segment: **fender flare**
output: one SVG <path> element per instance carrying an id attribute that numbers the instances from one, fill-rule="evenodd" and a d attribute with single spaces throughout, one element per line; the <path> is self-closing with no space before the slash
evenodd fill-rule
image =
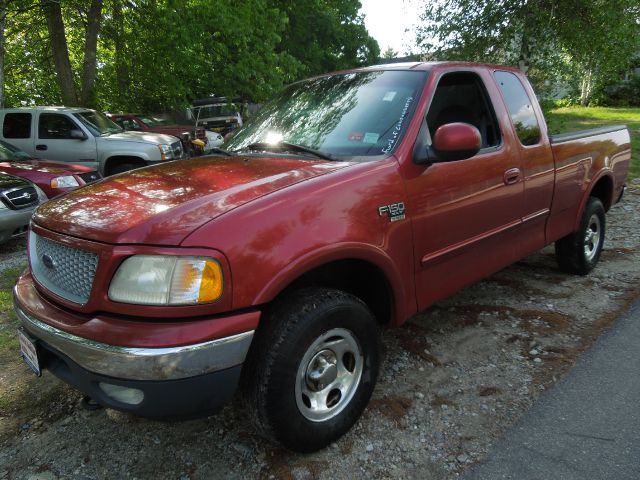
<path id="1" fill-rule="evenodd" d="M 615 184 L 612 171 L 607 168 L 602 168 L 597 174 L 590 182 L 589 187 L 585 191 L 581 200 L 578 211 L 578 214 L 574 222 L 573 231 L 576 231 L 580 226 L 580 222 L 585 208 L 589 198 L 595 186 L 605 177 L 609 179 L 615 187 Z"/>
<path id="2" fill-rule="evenodd" d="M 291 262 L 275 276 L 271 280 L 265 287 L 260 290 L 253 301 L 254 306 L 270 302 L 288 286 L 303 275 L 322 265 L 341 260 L 362 260 L 378 268 L 386 278 L 390 292 L 392 304 L 392 312 L 390 325 L 396 325 L 407 319 L 407 295 L 413 295 L 413 292 L 407 292 L 401 275 L 392 259 L 382 250 L 374 246 L 353 242 L 346 242 L 326 246 L 308 253 Z"/>

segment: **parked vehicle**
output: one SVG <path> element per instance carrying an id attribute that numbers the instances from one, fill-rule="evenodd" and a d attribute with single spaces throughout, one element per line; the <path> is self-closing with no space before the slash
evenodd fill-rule
<path id="1" fill-rule="evenodd" d="M 183 125 L 173 124 L 167 120 L 154 117 L 150 115 L 130 114 L 107 114 L 107 116 L 126 131 L 140 131 L 160 133 L 174 136 L 180 139 L 182 143 L 183 150 L 192 156 L 205 154 L 208 137 L 203 127 L 195 127 L 192 125 Z M 201 142 L 193 142 L 198 139 Z"/>
<path id="2" fill-rule="evenodd" d="M 95 182 L 102 178 L 99 172 L 85 166 L 42 160 L 37 160 L 8 143 L 0 140 L 0 172 L 6 173 L 29 180 L 38 186 L 45 193 L 48 198 L 53 198 L 83 185 Z"/>
<path id="3" fill-rule="evenodd" d="M 234 103 L 240 100 L 239 98 L 215 97 L 207 97 L 209 98 L 199 99 L 194 101 L 193 106 L 190 110 L 197 126 L 202 126 L 210 131 L 219 133 L 223 136 L 232 131 L 242 126 L 243 122 L 239 107 Z"/>
<path id="4" fill-rule="evenodd" d="M 534 93 L 522 72 L 508 67 L 442 62 L 378 66 L 328 75 L 290 85 L 224 145 L 230 151 L 194 162 L 174 162 L 88 186 L 37 208 L 30 233 L 30 267 L 15 285 L 15 306 L 22 323 L 22 354 L 37 373 L 44 367 L 106 406 L 147 416 L 186 414 L 212 409 L 229 400 L 239 384 L 251 418 L 265 434 L 293 450 L 313 452 L 346 433 L 365 408 L 374 389 L 380 362 L 378 327 L 399 326 L 411 315 L 554 241 L 559 267 L 568 272 L 585 275 L 597 265 L 605 237 L 605 212 L 621 198 L 631 157 L 629 131 L 622 125 L 550 137 Z"/>
<path id="5" fill-rule="evenodd" d="M 34 210 L 40 203 L 45 202 L 47 198 L 43 191 L 39 189 L 36 185 L 24 179 L 13 176 L 0 171 L 0 244 L 4 244 L 14 237 L 23 235 L 27 232 L 28 226 Z"/>
<path id="6" fill-rule="evenodd" d="M 105 176 L 169 160 L 183 158 L 184 154 L 180 140 L 170 135 L 138 132 L 126 132 L 100 112 L 82 108 L 52 107 L 32 107 L 34 108 L 0 109 L 0 139 L 4 140 L 37 158 L 45 157 L 51 160 L 81 164 L 97 170 Z"/>

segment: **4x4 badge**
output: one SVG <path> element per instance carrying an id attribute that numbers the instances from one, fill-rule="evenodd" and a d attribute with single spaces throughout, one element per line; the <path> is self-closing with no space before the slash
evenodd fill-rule
<path id="1" fill-rule="evenodd" d="M 402 201 L 397 203 L 380 206 L 378 210 L 380 216 L 388 215 L 390 222 L 394 222 L 400 220 L 405 219 L 405 205 Z"/>

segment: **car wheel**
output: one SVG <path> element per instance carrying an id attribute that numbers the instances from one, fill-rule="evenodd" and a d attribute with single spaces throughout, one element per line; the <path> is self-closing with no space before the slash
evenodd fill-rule
<path id="1" fill-rule="evenodd" d="M 379 364 L 379 349 L 378 330 L 373 314 L 360 299 L 344 292 L 326 289 L 301 290 L 277 305 L 263 321 L 264 329 L 259 331 L 245 369 L 247 389 L 245 393 L 249 410 L 258 428 L 268 437 L 295 451 L 310 452 L 321 449 L 347 432 L 359 417 L 368 403 L 376 382 Z"/>
<path id="2" fill-rule="evenodd" d="M 597 265 L 603 247 L 605 235 L 605 210 L 601 201 L 594 197 L 590 197 L 584 210 L 581 220 L 579 230 L 559 240 L 555 244 L 556 259 L 561 269 L 569 273 L 584 275 L 588 274 Z"/>

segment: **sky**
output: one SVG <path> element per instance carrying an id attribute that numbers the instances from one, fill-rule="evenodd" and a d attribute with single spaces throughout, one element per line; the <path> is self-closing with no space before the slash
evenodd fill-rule
<path id="1" fill-rule="evenodd" d="M 360 13 L 365 15 L 365 25 L 370 35 L 378 41 L 380 48 L 381 54 L 390 47 L 402 56 L 408 52 L 415 51 L 415 36 L 413 32 L 413 25 L 419 22 L 420 6 L 425 1 L 411 0 L 360 0 L 362 5 Z M 405 33 L 405 29 L 411 30 Z"/>

